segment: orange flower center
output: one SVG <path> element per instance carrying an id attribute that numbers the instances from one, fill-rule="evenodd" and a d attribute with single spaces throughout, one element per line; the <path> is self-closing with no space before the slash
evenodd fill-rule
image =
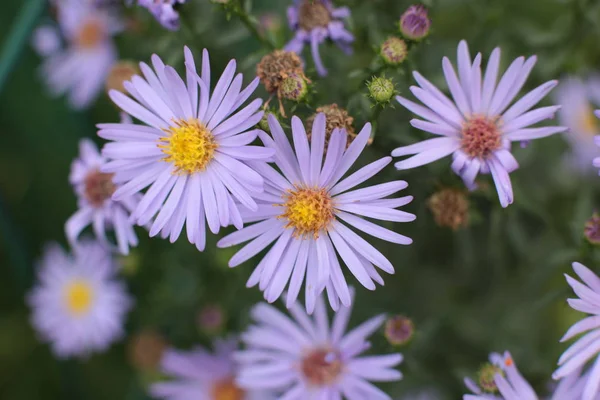
<path id="1" fill-rule="evenodd" d="M 331 384 L 338 378 L 342 370 L 343 366 L 342 362 L 338 353 L 334 351 L 326 349 L 318 349 L 309 353 L 302 361 L 301 370 L 306 379 L 311 385 L 320 386 Z"/>
<path id="2" fill-rule="evenodd" d="M 233 379 L 230 378 L 219 382 L 214 385 L 212 389 L 212 400 L 242 400 L 245 394 L 243 390 L 238 387 L 235 383 Z"/>
<path id="3" fill-rule="evenodd" d="M 300 27 L 305 30 L 309 31 L 315 28 L 321 27 L 326 28 L 331 20 L 331 16 L 329 11 L 322 1 L 318 0 L 304 0 L 299 7 L 298 14 L 298 19 Z"/>
<path id="4" fill-rule="evenodd" d="M 105 35 L 105 31 L 104 26 L 99 20 L 95 19 L 90 19 L 83 24 L 79 30 L 75 39 L 76 45 L 84 49 L 91 49 L 97 46 L 103 39 Z"/>

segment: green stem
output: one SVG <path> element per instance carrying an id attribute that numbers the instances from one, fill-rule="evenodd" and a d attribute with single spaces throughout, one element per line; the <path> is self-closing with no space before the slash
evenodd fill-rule
<path id="1" fill-rule="evenodd" d="M 46 4 L 44 0 L 29 0 L 21 9 L 14 21 L 13 25 L 0 53 L 0 93 L 9 76 L 17 62 L 20 54 L 25 47 L 29 39 L 32 30 L 43 11 Z"/>

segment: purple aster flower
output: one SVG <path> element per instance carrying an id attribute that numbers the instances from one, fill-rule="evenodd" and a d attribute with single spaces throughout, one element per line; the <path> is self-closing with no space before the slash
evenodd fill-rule
<path id="1" fill-rule="evenodd" d="M 341 307 L 334 317 L 330 327 L 324 299 L 320 295 L 317 300 L 316 311 L 313 317 L 308 316 L 299 304 L 293 304 L 290 310 L 293 320 L 272 306 L 264 303 L 254 306 L 251 315 L 257 323 L 241 336 L 246 345 L 246 350 L 236 353 L 236 359 L 241 363 L 237 381 L 242 388 L 270 390 L 281 394 L 278 399 L 392 399 L 388 395 L 369 382 L 397 381 L 402 378 L 402 373 L 393 368 L 402 362 L 402 354 L 395 354 L 360 357 L 370 346 L 368 339 L 382 324 L 386 318 L 382 315 L 374 317 L 345 334 L 351 311 L 351 307 Z"/>
<path id="2" fill-rule="evenodd" d="M 342 179 L 363 151 L 370 137 L 371 125 L 367 124 L 347 148 L 347 135 L 344 130 L 334 129 L 324 158 L 326 121 L 324 114 L 320 113 L 313 122 L 310 145 L 303 125 L 299 118 L 292 117 L 293 149 L 277 119 L 272 114 L 267 118 L 274 140 L 261 132 L 261 137 L 266 146 L 276 150 L 275 163 L 281 173 L 267 164 L 251 163 L 265 179 L 265 192 L 258 196 L 258 210 L 243 213 L 244 222 L 258 222 L 223 238 L 218 243 L 218 247 L 227 247 L 250 241 L 230 259 L 229 266 L 234 267 L 251 258 L 275 242 L 256 268 L 248 282 L 249 287 L 256 285 L 265 292 L 265 299 L 269 302 L 276 301 L 289 281 L 288 305 L 294 304 L 306 275 L 306 307 L 312 314 L 316 299 L 325 288 L 331 305 L 336 311 L 340 302 L 346 306 L 350 305 L 350 293 L 338 259 L 338 255 L 361 284 L 370 290 L 375 290 L 375 282 L 384 283 L 375 266 L 388 273 L 394 273 L 394 268 L 384 255 L 346 225 L 386 241 L 406 245 L 412 243 L 411 239 L 361 218 L 366 217 L 385 221 L 406 222 L 415 220 L 415 215 L 395 209 L 411 202 L 413 197 L 386 198 L 407 187 L 406 181 L 396 181 L 355 189 L 359 185 L 375 175 L 391 162 L 391 157 L 385 157 L 362 168 L 346 178 Z"/>
<path id="3" fill-rule="evenodd" d="M 138 5 L 147 8 L 162 26 L 170 30 L 175 30 L 179 29 L 180 22 L 179 18 L 179 14 L 177 10 L 178 6 L 185 3 L 187 0 L 138 0 Z"/>
<path id="4" fill-rule="evenodd" d="M 564 400 L 568 399 L 585 400 L 582 396 L 587 382 L 589 378 L 590 371 L 589 371 L 582 375 L 579 369 L 560 380 L 556 386 L 551 397 L 548 399 L 553 400 Z M 600 400 L 600 392 L 596 392 L 598 393 L 590 398 L 590 400 Z"/>
<path id="5" fill-rule="evenodd" d="M 595 399 L 600 390 L 600 359 L 598 355 L 600 351 L 600 278 L 589 269 L 580 263 L 574 262 L 573 269 L 581 280 L 581 282 L 565 274 L 567 281 L 579 298 L 575 299 L 568 299 L 569 304 L 573 309 L 592 315 L 574 324 L 566 333 L 561 340 L 563 342 L 571 339 L 579 335 L 584 334 L 562 354 L 558 363 L 560 367 L 553 374 L 554 379 L 565 378 L 575 372 L 582 369 L 591 359 L 595 357 L 593 364 L 589 369 L 585 379 L 585 386 L 583 391 L 582 400 L 588 400 Z"/>
<path id="6" fill-rule="evenodd" d="M 118 186 L 113 181 L 113 174 L 101 172 L 101 168 L 106 164 L 107 160 L 101 156 L 95 144 L 90 139 L 82 139 L 79 144 L 80 154 L 74 161 L 71 166 L 70 182 L 73 186 L 78 197 L 79 210 L 69 218 L 65 225 L 66 235 L 71 243 L 75 242 L 84 228 L 91 224 L 98 240 L 104 244 L 108 244 L 106 229 L 114 230 L 119 251 L 123 254 L 127 254 L 130 246 L 136 246 L 138 241 L 129 218 L 130 213 L 138 206 L 141 195 L 137 193 L 119 201 L 114 201 L 111 197 Z"/>
<path id="7" fill-rule="evenodd" d="M 27 299 L 32 311 L 32 324 L 44 341 L 50 343 L 52 350 L 58 357 L 65 358 L 73 356 L 86 356 L 91 353 L 105 351 L 113 342 L 122 337 L 124 333 L 123 326 L 125 315 L 131 307 L 132 301 L 126 292 L 125 286 L 114 278 L 116 266 L 109 252 L 97 242 L 83 241 L 73 248 L 73 255 L 68 255 L 58 244 L 51 244 L 45 250 L 38 269 L 38 282 L 29 294 Z"/>
<path id="8" fill-rule="evenodd" d="M 263 192 L 263 179 L 252 166 L 262 167 L 262 162 L 273 157 L 273 149 L 250 145 L 261 131 L 250 129 L 262 119 L 263 111 L 258 111 L 263 101 L 256 99 L 239 111 L 258 85 L 258 78 L 242 91 L 242 74 L 235 76 L 236 62 L 231 60 L 210 94 L 211 76 L 208 51 L 204 50 L 202 64 L 202 77 L 198 76 L 191 51 L 185 47 L 185 61 L 188 70 L 185 83 L 173 68 L 165 65 L 157 55 L 152 56 L 154 71 L 145 63 L 139 64 L 144 77 L 136 76 L 123 84 L 131 98 L 116 90 L 109 91 L 110 98 L 124 111 L 145 124 L 100 124 L 98 135 L 112 141 L 104 146 L 102 154 L 111 160 L 102 168 L 102 172 L 115 173 L 114 182 L 120 185 L 113 194 L 113 200 L 120 201 L 150 186 L 130 217 L 140 225 L 147 225 L 151 220 L 150 237 L 160 233 L 163 238 L 169 237 L 172 243 L 178 238 L 185 222 L 188 239 L 201 251 L 205 248 L 206 234 L 205 220 L 213 233 L 218 233 L 221 226 L 233 225 L 242 228 L 241 212 L 256 211 L 259 207 L 252 197 Z"/>
<path id="9" fill-rule="evenodd" d="M 535 139 L 566 131 L 566 127 L 548 127 L 528 128 L 533 124 L 552 117 L 561 106 L 542 107 L 530 111 L 558 82 L 552 80 L 541 85 L 510 106 L 524 84 L 536 61 L 535 56 L 529 58 L 519 57 L 513 62 L 497 84 L 500 55 L 500 49 L 496 48 L 492 53 L 483 77 L 481 71 L 481 54 L 477 55 L 472 64 L 466 41 L 461 41 L 458 47 L 458 77 L 449 59 L 443 58 L 443 69 L 454 103 L 415 70 L 414 76 L 420 87 L 410 87 L 411 91 L 425 106 L 419 105 L 402 97 L 397 97 L 398 102 L 425 120 L 415 119 L 410 121 L 413 127 L 441 136 L 415 144 L 398 148 L 391 152 L 393 156 L 415 155 L 394 165 L 399 169 L 408 169 L 423 165 L 453 154 L 452 168 L 463 180 L 469 189 L 475 188 L 475 178 L 479 172 L 486 174 L 491 173 L 496 186 L 501 205 L 506 207 L 513 202 L 513 192 L 509 174 L 520 166 L 510 151 L 511 142 Z"/>
<path id="10" fill-rule="evenodd" d="M 489 379 L 492 381 L 483 383 L 485 386 L 492 385 L 489 389 L 499 392 L 499 396 L 484 392 L 475 382 L 468 378 L 465 379 L 465 386 L 475 394 L 467 394 L 463 396 L 463 400 L 539 400 L 531 386 L 522 376 L 516 366 L 509 352 L 506 352 L 502 355 L 495 353 L 490 354 L 490 362 L 494 368 L 489 370 L 492 376 L 484 376 L 484 381 Z"/>
<path id="11" fill-rule="evenodd" d="M 34 46 L 45 59 L 41 68 L 41 76 L 47 84 L 52 94 L 57 95 L 68 93 L 69 102 L 72 107 L 78 109 L 87 107 L 97 96 L 101 91 L 110 68 L 117 59 L 117 51 L 111 37 L 122 29 L 122 23 L 105 9 L 95 7 L 91 2 L 74 0 L 65 0 L 56 3 L 60 33 L 51 27 L 45 26 L 40 27 L 34 36 Z M 65 46 L 61 47 L 59 37 L 64 37 Z"/>
<path id="12" fill-rule="evenodd" d="M 170 349 L 164 352 L 161 362 L 161 368 L 163 373 L 174 378 L 173 380 L 156 383 L 150 386 L 152 396 L 160 399 L 171 400 L 268 400 L 273 398 L 263 391 L 245 391 L 236 384 L 235 379 L 238 367 L 233 359 L 234 352 L 237 348 L 237 340 L 215 341 L 215 350 L 214 355 L 202 348 L 196 348 L 186 352 Z"/>
<path id="13" fill-rule="evenodd" d="M 319 52 L 319 45 L 329 38 L 334 42 L 346 53 L 352 53 L 351 44 L 354 40 L 353 36 L 344 26 L 343 19 L 350 17 L 350 10 L 346 7 L 334 8 L 331 0 L 294 0 L 294 5 L 290 6 L 287 12 L 289 24 L 291 28 L 295 33 L 294 38 L 285 46 L 284 50 L 301 53 L 305 43 L 310 44 L 312 56 L 318 73 L 321 77 L 327 75 L 327 71 L 323 64 Z"/>

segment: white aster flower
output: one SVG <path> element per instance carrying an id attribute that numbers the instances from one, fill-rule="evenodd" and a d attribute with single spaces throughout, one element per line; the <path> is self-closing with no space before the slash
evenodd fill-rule
<path id="1" fill-rule="evenodd" d="M 154 236 L 160 233 L 163 238 L 169 237 L 172 243 L 180 236 L 185 222 L 188 239 L 201 251 L 205 248 L 207 224 L 212 233 L 218 233 L 221 226 L 233 225 L 242 228 L 240 209 L 255 211 L 258 207 L 253 197 L 263 191 L 263 178 L 249 164 L 249 160 L 261 165 L 273 156 L 274 150 L 251 145 L 261 130 L 251 129 L 261 120 L 263 112 L 259 110 L 262 102 L 259 98 L 241 108 L 259 83 L 258 78 L 242 91 L 242 74 L 235 75 L 236 61 L 231 60 L 211 93 L 211 74 L 208 51 L 203 52 L 201 77 L 197 75 L 195 63 L 191 51 L 185 47 L 186 79 L 185 83 L 172 66 L 166 66 L 158 56 L 152 55 L 153 69 L 145 63 L 139 63 L 143 77 L 137 75 L 123 85 L 131 97 L 115 90 L 110 91 L 109 96 L 121 109 L 145 124 L 99 124 L 99 136 L 111 141 L 104 146 L 102 154 L 111 160 L 102 168 L 102 172 L 115 173 L 114 181 L 121 185 L 112 196 L 117 202 L 149 187 L 131 217 L 140 225 L 146 225 L 153 219 L 149 235 Z"/>
<path id="2" fill-rule="evenodd" d="M 38 270 L 39 281 L 29 294 L 27 299 L 32 311 L 32 323 L 44 342 L 49 342 L 54 353 L 59 357 L 86 356 L 91 353 L 105 351 L 110 345 L 124 334 L 123 326 L 125 315 L 131 307 L 132 301 L 126 292 L 125 286 L 115 279 L 116 266 L 109 252 L 97 242 L 83 241 L 75 247 L 71 256 L 56 244 L 50 245 L 45 251 Z"/>
<path id="3" fill-rule="evenodd" d="M 451 100 L 418 72 L 413 72 L 419 86 L 410 87 L 411 91 L 425 106 L 419 105 L 402 97 L 397 97 L 398 102 L 423 119 L 412 119 L 411 126 L 441 136 L 415 144 L 398 148 L 391 152 L 393 156 L 415 155 L 395 164 L 398 169 L 409 169 L 430 163 L 451 154 L 453 158 L 452 170 L 461 177 L 469 189 L 474 189 L 477 173 L 491 174 L 495 183 L 501 205 L 506 207 L 513 202 L 513 192 L 509 174 L 520 167 L 511 152 L 511 142 L 535 139 L 566 131 L 566 127 L 549 127 L 529 128 L 534 124 L 552 117 L 561 106 L 543 107 L 531 110 L 558 82 L 554 81 L 546 82 L 512 104 L 515 98 L 525 83 L 536 61 L 536 56 L 528 58 L 518 57 L 497 83 L 501 49 L 496 48 L 492 53 L 484 75 L 481 70 L 482 57 L 480 52 L 472 62 L 465 40 L 458 45 L 458 77 L 448 57 L 443 59 L 443 71 L 454 101 Z"/>

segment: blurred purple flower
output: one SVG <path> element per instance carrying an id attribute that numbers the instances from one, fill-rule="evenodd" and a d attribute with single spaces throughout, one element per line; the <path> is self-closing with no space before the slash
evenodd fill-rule
<path id="1" fill-rule="evenodd" d="M 164 27 L 170 30 L 175 30 L 179 29 L 180 21 L 180 17 L 177 8 L 179 5 L 184 4 L 187 0 L 138 0 L 137 2 L 139 6 L 147 8 L 159 23 Z"/>
<path id="2" fill-rule="evenodd" d="M 45 342 L 49 342 L 54 353 L 61 358 L 76 356 L 86 357 L 91 353 L 104 351 L 115 341 L 124 335 L 123 325 L 125 316 L 133 304 L 126 292 L 125 286 L 120 282 L 115 280 L 116 265 L 109 252 L 97 242 L 83 241 L 73 248 L 73 255 L 68 255 L 58 244 L 51 244 L 45 250 L 38 271 L 38 282 L 29 294 L 27 299 L 32 311 L 32 324 Z"/>
<path id="3" fill-rule="evenodd" d="M 78 204 L 79 210 L 68 219 L 65 225 L 66 235 L 71 244 L 75 243 L 83 229 L 91 224 L 98 240 L 104 244 L 109 244 L 106 234 L 106 230 L 114 230 L 119 251 L 123 254 L 128 254 L 130 246 L 136 246 L 138 242 L 136 235 L 133 229 L 133 225 L 129 220 L 129 215 L 137 206 L 141 197 L 138 193 L 118 201 L 112 200 L 111 196 L 118 187 L 113 181 L 113 174 L 104 173 L 100 171 L 108 160 L 101 156 L 95 144 L 90 139 L 82 139 L 79 145 L 80 153 L 78 158 L 72 162 L 69 180 L 73 186 L 78 197 Z"/>
<path id="4" fill-rule="evenodd" d="M 384 382 L 402 380 L 402 373 L 393 368 L 402 362 L 403 357 L 400 353 L 360 357 L 370 346 L 368 339 L 382 324 L 386 318 L 382 315 L 374 317 L 346 333 L 347 326 L 351 312 L 351 307 L 343 307 L 336 313 L 330 327 L 323 297 L 318 295 L 315 316 L 309 317 L 298 303 L 294 303 L 291 308 L 292 319 L 270 305 L 263 303 L 256 305 L 250 313 L 257 324 L 252 326 L 241 336 L 247 348 L 237 353 L 235 357 L 240 363 L 240 370 L 237 379 L 238 384 L 242 387 L 250 389 L 269 389 L 281 394 L 278 399 L 343 399 L 371 399 L 392 400 L 389 396 L 368 381 Z"/>
<path id="5" fill-rule="evenodd" d="M 263 179 L 250 164 L 259 166 L 274 155 L 274 150 L 250 145 L 261 131 L 252 129 L 262 118 L 263 112 L 259 110 L 263 100 L 256 99 L 242 109 L 237 111 L 253 93 L 259 82 L 257 77 L 246 89 L 242 90 L 242 74 L 235 76 L 236 62 L 231 60 L 210 94 L 211 75 L 208 52 L 204 49 L 201 77 L 197 75 L 192 52 L 185 47 L 185 59 L 187 74 L 185 83 L 172 66 L 166 66 L 158 56 L 152 55 L 154 70 L 144 63 L 139 64 L 144 77 L 136 76 L 123 84 L 131 98 L 116 90 L 109 91 L 110 98 L 124 111 L 145 124 L 99 124 L 98 136 L 112 141 L 104 146 L 101 154 L 111 160 L 102 167 L 102 172 L 115 173 L 114 182 L 121 185 L 112 195 L 117 202 L 149 187 L 130 218 L 143 226 L 151 221 L 150 236 L 160 234 L 173 242 L 180 236 L 185 222 L 189 241 L 202 251 L 206 241 L 206 222 L 213 233 L 218 233 L 221 226 L 233 225 L 242 228 L 241 210 L 256 211 L 258 206 L 252 196 L 263 193 Z"/>
<path id="6" fill-rule="evenodd" d="M 111 37 L 123 29 L 121 21 L 107 10 L 94 6 L 90 1 L 64 0 L 56 3 L 57 17 L 60 30 L 50 26 L 42 26 L 34 33 L 33 40 L 34 49 L 45 59 L 41 68 L 41 75 L 53 95 L 68 93 L 69 103 L 74 109 L 80 109 L 89 106 L 101 91 L 110 68 L 117 59 L 117 50 Z M 66 46 L 61 46 L 63 37 Z"/>
<path id="7" fill-rule="evenodd" d="M 258 222 L 225 237 L 218 242 L 218 247 L 228 247 L 250 241 L 230 259 L 229 265 L 233 268 L 254 256 L 275 242 L 249 279 L 247 286 L 258 285 L 265 293 L 265 300 L 272 302 L 279 298 L 289 281 L 288 306 L 294 304 L 306 275 L 306 309 L 312 314 L 317 297 L 326 289 L 331 306 L 337 311 L 340 302 L 346 306 L 350 305 L 350 294 L 337 254 L 361 284 L 370 290 L 376 290 L 375 281 L 383 286 L 383 280 L 376 267 L 388 273 L 394 273 L 394 267 L 385 256 L 346 225 L 389 242 L 407 245 L 413 241 L 409 238 L 365 220 L 364 217 L 397 222 L 409 222 L 415 220 L 415 215 L 395 209 L 411 202 L 413 197 L 386 198 L 409 186 L 405 181 L 394 181 L 358 189 L 356 187 L 375 175 L 391 162 L 391 157 L 386 157 L 367 165 L 346 178 L 342 179 L 361 154 L 370 137 L 371 125 L 367 124 L 346 149 L 347 135 L 344 130 L 334 129 L 324 158 L 326 121 L 324 113 L 319 113 L 313 122 L 310 144 L 302 122 L 296 116 L 291 119 L 294 150 L 276 118 L 270 113 L 268 120 L 273 139 L 261 131 L 260 136 L 266 146 L 276 150 L 275 162 L 281 173 L 268 165 L 256 163 L 250 164 L 265 178 L 266 191 L 258 196 L 258 210 L 242 213 L 245 223 Z"/>
<path id="8" fill-rule="evenodd" d="M 160 399 L 171 400 L 193 399 L 204 400 L 220 399 L 235 400 L 267 400 L 272 399 L 269 394 L 262 391 L 246 391 L 237 386 L 235 379 L 238 367 L 233 358 L 234 352 L 237 348 L 237 340 L 217 340 L 214 345 L 216 351 L 212 354 L 203 348 L 198 347 L 186 352 L 170 349 L 164 352 L 161 362 L 161 368 L 163 373 L 174 378 L 173 380 L 151 384 L 150 391 L 152 396 Z"/>
<path id="9" fill-rule="evenodd" d="M 323 64 L 319 52 L 319 45 L 327 39 L 331 39 L 334 42 L 344 51 L 348 54 L 352 51 L 351 44 L 354 40 L 353 35 L 345 28 L 343 19 L 350 17 L 350 10 L 346 7 L 334 8 L 331 0 L 294 0 L 294 5 L 290 6 L 287 12 L 289 24 L 291 28 L 295 33 L 294 38 L 285 46 L 285 50 L 301 53 L 305 43 L 310 44 L 312 56 L 318 73 L 321 77 L 327 75 L 327 71 Z"/>
<path id="10" fill-rule="evenodd" d="M 393 156 L 415 155 L 395 164 L 399 170 L 421 166 L 453 154 L 452 170 L 460 176 L 470 190 L 476 188 L 475 179 L 478 173 L 492 174 L 502 207 L 507 207 L 514 199 L 509 173 L 519 168 L 518 163 L 510 151 L 512 142 L 542 138 L 568 129 L 561 126 L 530 128 L 528 126 L 552 117 L 561 106 L 542 107 L 529 111 L 559 82 L 551 80 L 539 86 L 509 107 L 524 84 L 536 61 L 535 56 L 529 58 L 519 57 L 514 61 L 496 86 L 501 51 L 498 47 L 492 52 L 484 77 L 481 72 L 481 53 L 477 55 L 472 64 L 466 41 L 461 41 L 458 47 L 458 77 L 448 58 L 443 58 L 443 69 L 454 103 L 431 83 L 415 71 L 414 76 L 420 87 L 411 86 L 411 91 L 425 106 L 419 105 L 400 96 L 396 97 L 399 103 L 425 120 L 414 119 L 410 122 L 415 128 L 441 136 L 415 144 L 398 148 L 391 152 Z"/>

